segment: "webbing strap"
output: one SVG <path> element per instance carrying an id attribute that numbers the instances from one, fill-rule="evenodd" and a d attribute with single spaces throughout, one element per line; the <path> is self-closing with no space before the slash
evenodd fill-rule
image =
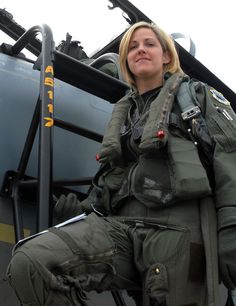
<path id="1" fill-rule="evenodd" d="M 194 143 L 196 145 L 200 144 L 199 148 L 200 147 L 207 160 L 207 164 L 204 166 L 208 172 L 208 167 L 205 167 L 211 164 L 214 144 L 209 133 L 205 118 L 203 116 L 200 107 L 199 108 L 196 95 L 194 94 L 195 90 L 191 90 L 191 81 L 187 82 L 182 82 L 177 95 L 177 101 L 181 111 L 181 116 L 183 120 L 189 124 L 189 129 L 187 129 L 190 138 Z"/>
<path id="2" fill-rule="evenodd" d="M 178 115 L 173 112 L 171 114 L 170 112 L 169 121 L 169 125 L 172 125 L 178 128 L 182 129 L 182 126 L 184 125 L 181 124 L 182 120 L 179 115 Z"/>
<path id="3" fill-rule="evenodd" d="M 206 274 L 208 297 L 208 306 L 219 306 L 220 302 L 219 293 L 219 276 L 218 265 L 217 242 L 217 223 L 215 209 L 215 205 L 211 197 L 206 197 L 201 200 L 200 207 L 201 227 L 203 239 L 204 249 L 205 247 L 206 269 Z"/>
<path id="4" fill-rule="evenodd" d="M 49 229 L 49 232 L 51 232 L 61 238 L 64 242 L 71 250 L 74 254 L 77 254 L 79 251 L 78 246 L 75 240 L 67 233 L 58 228 L 53 227 Z"/>
<path id="5" fill-rule="evenodd" d="M 193 103 L 193 99 L 192 99 L 190 90 L 189 89 L 189 83 L 187 82 L 182 82 L 182 84 L 181 84 L 177 94 L 177 99 L 182 113 L 181 114 L 183 120 L 188 120 L 197 116 L 201 113 L 201 111 L 199 107 Z"/>

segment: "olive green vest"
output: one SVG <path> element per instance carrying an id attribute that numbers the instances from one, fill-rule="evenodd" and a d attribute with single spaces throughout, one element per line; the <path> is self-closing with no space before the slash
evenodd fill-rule
<path id="1" fill-rule="evenodd" d="M 154 207 L 162 205 L 170 205 L 179 201 L 184 200 L 202 198 L 211 194 L 211 190 L 206 172 L 199 158 L 197 149 L 193 142 L 180 134 L 172 134 L 169 129 L 167 117 L 168 117 L 172 107 L 174 97 L 181 83 L 186 77 L 179 74 L 174 74 L 165 83 L 158 96 L 151 104 L 148 119 L 144 126 L 144 130 L 139 147 L 141 153 L 137 162 L 132 162 L 125 166 L 118 161 L 121 155 L 120 134 L 120 129 L 123 124 L 132 101 L 130 95 L 123 99 L 120 104 L 117 104 L 113 112 L 112 117 L 105 135 L 100 153 L 103 162 L 110 162 L 111 167 L 100 176 L 98 183 L 102 190 L 101 201 L 102 205 L 109 211 L 115 211 L 119 206 L 123 199 L 130 196 L 134 196 L 141 202 L 150 207 Z M 161 130 L 165 136 L 159 138 L 157 132 Z"/>

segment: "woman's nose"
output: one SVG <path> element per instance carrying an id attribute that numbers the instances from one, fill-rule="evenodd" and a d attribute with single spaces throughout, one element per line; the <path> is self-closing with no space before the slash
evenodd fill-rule
<path id="1" fill-rule="evenodd" d="M 145 53 L 146 51 L 145 46 L 143 45 L 139 45 L 138 49 L 138 53 Z"/>

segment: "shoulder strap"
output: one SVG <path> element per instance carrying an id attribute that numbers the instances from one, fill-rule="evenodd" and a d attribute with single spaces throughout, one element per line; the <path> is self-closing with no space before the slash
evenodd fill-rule
<path id="1" fill-rule="evenodd" d="M 189 81 L 184 81 L 186 82 L 182 82 L 177 95 L 177 99 L 182 113 L 181 112 L 181 116 L 184 121 L 189 120 L 196 117 L 197 116 L 201 113 L 199 106 L 194 104 L 192 97 L 189 86 Z"/>
<path id="2" fill-rule="evenodd" d="M 203 115 L 195 94 L 194 85 L 197 85 L 191 80 L 182 83 L 177 94 L 177 101 L 181 111 L 181 117 L 184 122 L 187 122 L 188 127 L 187 131 L 190 138 L 198 148 L 199 154 L 201 161 L 207 172 L 213 188 L 214 183 L 212 180 L 212 174 L 211 172 L 213 156 L 214 147 L 214 143 L 209 133 L 206 121 Z"/>
<path id="3" fill-rule="evenodd" d="M 198 143 L 204 147 L 204 142 L 209 146 L 214 146 L 208 130 L 204 116 L 203 116 L 197 100 L 196 95 L 194 97 L 194 90 L 190 90 L 190 86 L 195 85 L 191 80 L 189 81 L 182 82 L 182 83 L 177 94 L 177 101 L 179 105 L 181 112 L 181 116 L 182 120 L 188 123 L 189 127 L 188 132 L 190 137 L 194 142 L 197 146 Z"/>

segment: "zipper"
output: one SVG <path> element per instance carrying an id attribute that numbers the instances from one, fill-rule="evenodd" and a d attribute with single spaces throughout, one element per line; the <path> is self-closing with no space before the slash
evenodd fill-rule
<path id="1" fill-rule="evenodd" d="M 189 230 L 187 228 L 175 225 L 167 225 L 153 222 L 144 220 L 132 219 L 134 220 L 127 220 L 124 222 L 130 224 L 130 223 L 135 225 L 135 228 L 157 228 L 161 230 L 166 230 L 166 229 L 178 231 L 182 231 L 181 232 Z"/>
<path id="2" fill-rule="evenodd" d="M 134 150 L 132 145 L 131 144 L 131 139 L 132 131 L 131 129 L 131 134 L 128 139 L 127 141 L 127 145 L 128 149 L 134 157 L 136 161 L 139 157 L 139 154 Z"/>
<path id="3" fill-rule="evenodd" d="M 133 122 L 132 123 L 131 116 L 129 116 L 129 120 L 130 120 L 132 128 L 139 120 L 142 123 L 146 118 L 148 114 L 144 114 L 146 115 L 142 117 L 142 115 L 146 112 L 147 108 L 150 108 L 150 105 L 153 100 L 153 97 L 158 94 L 155 92 L 150 96 L 149 96 L 146 102 L 143 100 L 141 96 L 137 96 L 136 99 L 132 98 L 132 99 L 135 104 L 138 111 L 138 119 L 137 119 Z M 143 105 L 143 108 L 141 112 L 141 109 L 141 105 Z"/>
<path id="4" fill-rule="evenodd" d="M 152 98 L 156 97 L 154 96 L 158 94 L 156 92 L 154 93 L 150 96 L 149 97 L 145 103 L 144 106 L 142 113 L 143 114 L 146 110 L 149 104 L 149 109 L 150 107 L 149 103 L 152 104 L 150 103 L 155 99 Z M 150 101 L 151 99 L 152 101 Z"/>
<path id="5" fill-rule="evenodd" d="M 113 249 L 106 252 L 99 254 L 95 255 L 91 255 L 77 254 L 70 259 L 69 259 L 58 266 L 56 269 L 62 269 L 64 273 L 65 273 L 72 270 L 74 267 L 78 266 L 78 257 L 76 256 L 79 256 L 80 261 L 80 265 L 85 264 L 89 264 L 102 263 L 111 266 L 109 260 L 109 259 L 117 253 L 117 249 Z"/>
<path id="6" fill-rule="evenodd" d="M 142 123 L 144 119 L 148 116 L 148 112 L 146 110 L 148 105 L 150 107 L 149 103 L 151 99 L 155 96 L 156 93 L 153 93 L 147 100 L 145 104 L 141 115 L 140 111 L 140 107 L 138 101 L 137 101 L 138 99 L 142 100 L 141 96 L 137 99 L 133 99 L 134 103 L 135 103 L 138 110 L 139 116 L 140 117 L 133 122 L 132 123 L 131 116 L 129 116 L 129 117 L 131 124 L 131 134 L 132 132 L 132 128 L 136 125 L 138 121 Z M 131 191 L 132 191 L 133 183 L 133 176 L 134 178 L 136 168 L 138 163 L 136 162 L 130 169 L 128 177 L 128 194 L 129 196 L 133 195 Z M 134 151 L 132 146 L 130 142 L 131 140 L 131 136 L 130 136 L 127 142 L 128 148 L 131 153 L 138 159 L 139 155 L 136 151 Z M 141 116 L 144 113 L 145 115 L 145 117 L 144 115 L 142 119 Z M 146 112 L 145 114 L 144 112 L 145 110 Z"/>
<path id="7" fill-rule="evenodd" d="M 128 194 L 129 196 L 133 195 L 132 190 L 132 183 L 133 175 L 135 168 L 136 168 L 138 163 L 136 162 L 135 164 L 131 166 L 128 176 Z"/>
<path id="8" fill-rule="evenodd" d="M 135 99 L 133 99 L 134 104 L 136 105 L 136 109 L 134 110 L 134 114 L 136 110 L 138 113 L 137 117 L 136 115 L 135 117 L 133 121 L 132 122 L 132 117 L 130 113 L 128 118 L 130 123 L 130 126 L 131 134 L 135 127 L 139 128 L 144 128 L 145 122 L 146 121 L 149 114 L 148 108 L 150 108 L 150 105 L 151 101 L 155 95 L 157 93 L 154 93 L 149 97 L 145 103 L 145 105 L 143 100 L 140 96 Z M 130 141 L 129 142 L 129 150 L 130 148 L 132 152 L 135 153 L 135 156 L 139 156 L 132 149 L 132 145 Z M 142 103 L 143 107 L 142 112 L 140 107 Z"/>

